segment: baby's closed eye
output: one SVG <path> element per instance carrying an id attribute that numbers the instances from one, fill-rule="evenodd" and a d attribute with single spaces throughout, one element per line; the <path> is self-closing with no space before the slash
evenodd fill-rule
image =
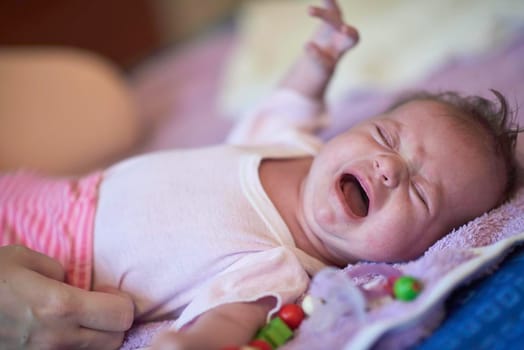
<path id="1" fill-rule="evenodd" d="M 377 125 L 375 125 L 375 131 L 378 136 L 379 140 L 380 143 L 384 146 L 391 149 L 395 149 L 396 144 L 394 139 L 389 131 L 385 128 L 381 126 Z"/>
<path id="2" fill-rule="evenodd" d="M 410 185 L 418 200 L 429 210 L 429 203 L 428 196 L 423 187 L 421 184 L 415 181 L 411 181 Z"/>

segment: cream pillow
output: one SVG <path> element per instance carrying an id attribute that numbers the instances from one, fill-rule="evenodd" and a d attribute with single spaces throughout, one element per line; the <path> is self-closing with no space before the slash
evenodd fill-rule
<path id="1" fill-rule="evenodd" d="M 391 90 L 407 86 L 419 80 L 452 57 L 463 55 L 472 55 L 488 51 L 507 42 L 514 31 L 524 20 L 524 0 L 447 0 L 431 1 L 409 0 L 377 0 L 371 1 L 339 0 L 347 21 L 357 27 L 361 34 L 361 42 L 354 51 L 345 56 L 339 66 L 327 99 L 336 99 L 348 91 L 359 89 L 376 89 Z M 276 84 L 302 49 L 318 22 L 306 14 L 308 4 L 321 4 L 323 1 L 277 0 L 247 1 L 239 16 L 239 42 L 225 71 L 224 84 L 219 97 L 220 106 L 226 115 L 240 116 Z"/>

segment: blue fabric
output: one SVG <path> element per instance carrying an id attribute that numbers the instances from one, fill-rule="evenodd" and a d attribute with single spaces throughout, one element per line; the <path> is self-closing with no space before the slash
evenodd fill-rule
<path id="1" fill-rule="evenodd" d="M 505 349 L 524 349 L 524 329 L 524 247 L 519 247 L 505 259 L 498 269 L 492 274 L 460 289 L 451 296 L 446 306 L 447 316 L 442 325 L 436 330 L 432 336 L 413 348 L 419 350 L 486 349 L 492 350 Z"/>

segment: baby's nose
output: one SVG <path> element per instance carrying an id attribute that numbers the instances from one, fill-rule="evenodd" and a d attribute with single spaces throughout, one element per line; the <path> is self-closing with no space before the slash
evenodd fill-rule
<path id="1" fill-rule="evenodd" d="M 374 160 L 374 167 L 378 178 L 386 187 L 390 188 L 394 188 L 398 186 L 402 178 L 405 171 L 405 166 L 401 158 L 395 155 L 381 155 Z"/>

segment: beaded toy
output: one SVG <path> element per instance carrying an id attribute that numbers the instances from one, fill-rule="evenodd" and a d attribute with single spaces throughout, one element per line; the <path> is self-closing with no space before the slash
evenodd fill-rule
<path id="1" fill-rule="evenodd" d="M 315 331 L 321 331 L 332 326 L 341 315 L 353 314 L 357 316 L 357 320 L 364 321 L 366 309 L 370 303 L 387 297 L 406 302 L 414 300 L 422 290 L 422 283 L 414 277 L 402 275 L 400 271 L 386 264 L 378 264 L 373 266 L 363 265 L 359 266 L 345 273 L 333 268 L 327 268 L 318 273 L 312 281 L 309 292 L 303 299 L 301 305 L 293 304 L 287 304 L 282 306 L 277 315 L 258 331 L 254 338 L 248 345 L 224 347 L 220 350 L 273 350 L 283 345 L 293 337 L 295 331 L 307 316 L 307 327 Z M 387 278 L 387 283 L 378 287 L 364 288 L 353 283 L 351 278 L 357 278 L 368 274 L 381 275 Z"/>

